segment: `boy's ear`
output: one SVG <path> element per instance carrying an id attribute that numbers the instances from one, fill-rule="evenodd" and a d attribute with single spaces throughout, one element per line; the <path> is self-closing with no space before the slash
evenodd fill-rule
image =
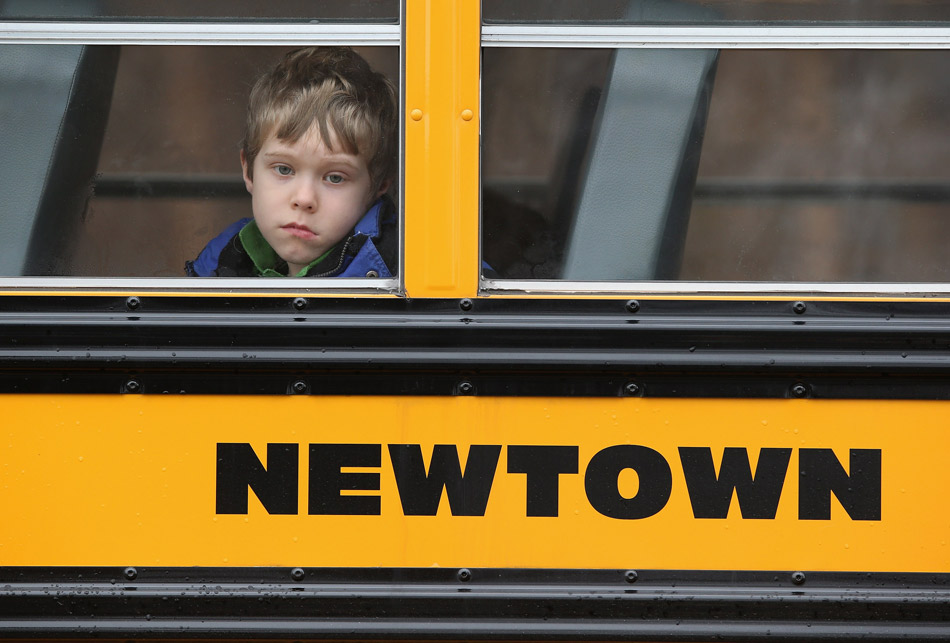
<path id="1" fill-rule="evenodd" d="M 380 186 L 376 193 L 375 197 L 378 198 L 380 197 L 388 191 L 391 185 L 392 181 L 390 179 L 386 179 Z"/>
<path id="2" fill-rule="evenodd" d="M 249 193 L 252 193 L 253 189 L 253 183 L 252 179 L 249 175 L 248 170 L 248 165 L 246 156 L 243 148 L 240 152 L 240 159 L 242 168 L 242 172 L 246 188 Z"/>

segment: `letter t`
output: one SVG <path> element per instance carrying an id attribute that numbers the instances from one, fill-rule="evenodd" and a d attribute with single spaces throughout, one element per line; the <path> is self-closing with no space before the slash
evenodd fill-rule
<path id="1" fill-rule="evenodd" d="M 578 446 L 554 446 L 526 445 L 524 446 L 509 446 L 507 451 L 508 473 L 526 473 L 526 516 L 558 517 L 559 499 L 559 474 L 578 474 Z"/>

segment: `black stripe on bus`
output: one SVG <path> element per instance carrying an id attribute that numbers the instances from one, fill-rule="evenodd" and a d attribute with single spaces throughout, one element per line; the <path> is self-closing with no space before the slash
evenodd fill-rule
<path id="1" fill-rule="evenodd" d="M 467 300 L 409 300 L 397 298 L 211 297 L 135 296 L 0 296 L 0 393 L 289 394 L 723 397 L 780 397 L 918 399 L 950 399 L 950 303 L 935 301 L 771 301 L 487 299 Z"/>
<path id="2" fill-rule="evenodd" d="M 462 569 L 190 568 L 129 567 L 75 568 L 0 567 L 0 636 L 56 638 L 158 638 L 463 640 L 625 640 L 680 641 L 947 640 L 950 636 L 950 574 L 846 573 L 801 570 L 731 571 Z"/>

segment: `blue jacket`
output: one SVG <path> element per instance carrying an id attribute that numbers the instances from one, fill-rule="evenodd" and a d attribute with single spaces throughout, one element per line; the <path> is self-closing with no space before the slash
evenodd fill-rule
<path id="1" fill-rule="evenodd" d="M 389 197 L 384 197 L 372 205 L 347 237 L 335 247 L 331 254 L 313 269 L 306 277 L 375 277 L 386 278 L 394 276 L 398 252 L 398 238 L 395 207 Z M 188 276 L 207 277 L 254 277 L 258 275 L 254 265 L 239 238 L 239 231 L 252 219 L 246 218 L 232 224 L 209 242 L 194 261 L 186 262 L 185 272 Z"/>

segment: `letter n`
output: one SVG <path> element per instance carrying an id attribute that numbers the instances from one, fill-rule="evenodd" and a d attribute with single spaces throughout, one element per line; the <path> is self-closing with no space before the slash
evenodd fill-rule
<path id="1" fill-rule="evenodd" d="M 831 520 L 831 494 L 835 495 L 852 520 L 881 520 L 881 449 L 850 449 L 850 474 L 846 473 L 831 449 L 801 449 L 799 456 L 799 520 Z"/>
<path id="2" fill-rule="evenodd" d="M 267 445 L 267 467 L 263 465 L 250 445 L 246 443 L 218 443 L 217 448 L 216 496 L 216 514 L 248 514 L 248 488 L 253 491 L 269 514 L 298 514 L 298 472 L 299 466 L 298 445 L 293 443 L 276 443 Z"/>

